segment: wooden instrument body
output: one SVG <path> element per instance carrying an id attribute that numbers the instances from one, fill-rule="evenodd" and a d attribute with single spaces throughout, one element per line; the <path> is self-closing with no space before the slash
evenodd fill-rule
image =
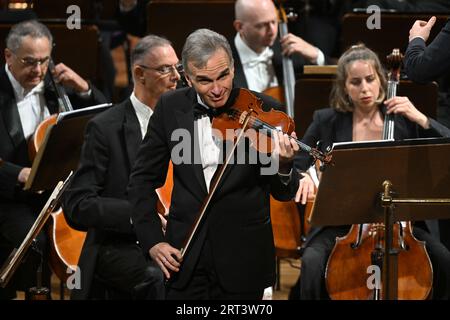
<path id="1" fill-rule="evenodd" d="M 366 225 L 352 225 L 350 232 L 346 236 L 336 239 L 336 244 L 329 258 L 326 270 L 326 281 L 327 289 L 331 299 L 338 300 L 362 300 L 373 299 L 373 289 L 369 287 L 376 278 L 370 279 L 371 275 L 379 276 L 379 288 L 382 288 L 382 282 L 381 271 L 377 274 L 367 267 L 374 265 L 372 258 L 372 251 L 383 250 L 384 242 L 384 227 L 380 224 L 364 224 Z M 411 222 L 405 222 L 401 231 L 399 222 L 394 225 L 394 249 L 398 250 L 398 300 L 420 300 L 427 299 L 431 292 L 433 273 L 430 260 L 425 247 L 425 243 L 416 239 L 412 234 Z M 361 243 L 354 249 L 355 240 Z M 383 292 L 381 291 L 381 299 L 383 299 Z M 362 227 L 362 233 L 360 234 L 360 226 Z"/>

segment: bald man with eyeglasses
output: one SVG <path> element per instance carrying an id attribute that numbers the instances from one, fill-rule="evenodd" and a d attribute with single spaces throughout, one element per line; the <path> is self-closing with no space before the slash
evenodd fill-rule
<path id="1" fill-rule="evenodd" d="M 34 20 L 30 20 L 14 25 L 11 29 L 6 40 L 5 59 L 6 63 L 0 70 L 0 157 L 5 161 L 0 170 L 0 241 L 4 251 L 12 250 L 20 245 L 34 222 L 45 202 L 46 195 L 31 194 L 22 190 L 29 176 L 31 169 L 31 160 L 28 154 L 27 141 L 34 133 L 38 125 L 46 118 L 52 114 L 60 111 L 57 96 L 51 82 L 48 68 L 52 49 L 52 35 L 46 26 Z M 55 80 L 65 87 L 74 108 L 78 108 L 106 102 L 102 94 L 68 67 L 60 62 L 52 72 Z M 5 289 L 0 289 L 0 299 L 7 299 L 16 297 L 16 290 L 26 290 L 36 284 L 36 272 L 40 259 L 40 250 L 45 258 L 47 250 L 46 236 L 42 232 L 37 239 L 36 245 L 9 284 Z M 0 264 L 6 259 L 4 252 L 0 252 Z M 45 280 L 49 280 L 49 272 L 46 272 Z M 49 284 L 44 281 L 45 286 Z"/>

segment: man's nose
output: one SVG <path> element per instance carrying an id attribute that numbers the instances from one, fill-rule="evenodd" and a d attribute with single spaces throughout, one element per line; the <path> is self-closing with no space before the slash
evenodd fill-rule
<path id="1" fill-rule="evenodd" d="M 180 80 L 181 76 L 177 69 L 174 69 L 174 72 L 172 74 L 172 81 L 176 81 Z"/>
<path id="2" fill-rule="evenodd" d="M 221 87 L 217 82 L 213 82 L 211 92 L 215 95 L 220 95 L 221 91 Z"/>

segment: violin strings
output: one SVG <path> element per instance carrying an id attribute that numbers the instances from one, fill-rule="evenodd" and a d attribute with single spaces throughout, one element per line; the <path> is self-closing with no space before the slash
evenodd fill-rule
<path id="1" fill-rule="evenodd" d="M 268 133 L 270 130 L 281 131 L 275 127 L 253 116 L 250 116 L 249 125 L 253 128 L 257 129 L 258 128 L 263 128 L 268 129 Z M 301 149 L 309 153 L 312 149 L 311 147 L 307 145 L 295 138 L 290 137 L 290 139 L 294 139 L 294 141 L 298 144 Z M 230 109 L 230 112 L 227 114 L 234 120 L 239 118 L 242 113 L 242 112 L 236 109 Z"/>

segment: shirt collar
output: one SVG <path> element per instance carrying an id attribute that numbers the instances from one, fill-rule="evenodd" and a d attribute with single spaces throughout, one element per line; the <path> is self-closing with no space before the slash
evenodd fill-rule
<path id="1" fill-rule="evenodd" d="M 198 93 L 197 96 L 197 102 L 201 105 L 208 109 L 211 108 L 205 104 L 200 97 Z"/>
<path id="2" fill-rule="evenodd" d="M 5 70 L 10 81 L 12 85 L 16 99 L 17 102 L 23 100 L 26 96 L 31 95 L 37 93 L 43 93 L 44 89 L 44 81 L 42 81 L 32 89 L 28 91 L 24 88 L 21 85 L 16 79 L 9 69 L 8 65 L 6 63 L 5 65 Z"/>
<path id="3" fill-rule="evenodd" d="M 153 110 L 148 106 L 140 101 L 135 95 L 134 91 L 133 91 L 130 97 L 132 104 L 138 118 L 142 118 L 148 120 L 152 116 L 153 112 Z"/>
<path id="4" fill-rule="evenodd" d="M 242 65 L 244 65 L 256 61 L 264 61 L 268 62 L 272 58 L 273 54 L 273 50 L 269 47 L 267 47 L 259 54 L 252 50 L 242 39 L 239 33 L 237 33 L 234 39 L 234 41 L 236 48 L 239 53 L 239 55 Z"/>

